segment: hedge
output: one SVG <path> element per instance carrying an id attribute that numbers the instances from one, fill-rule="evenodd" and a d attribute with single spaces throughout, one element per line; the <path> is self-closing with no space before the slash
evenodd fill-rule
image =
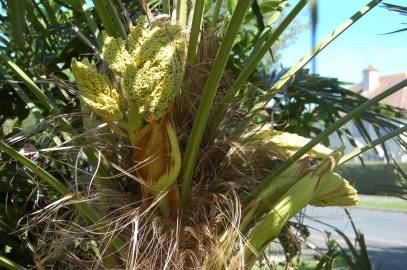
<path id="1" fill-rule="evenodd" d="M 387 163 L 377 162 L 370 162 L 363 165 L 359 163 L 351 163 L 340 166 L 337 171 L 346 179 L 353 184 L 360 194 L 383 195 L 390 195 L 399 194 L 402 189 L 400 177 L 394 169 L 393 166 L 389 166 Z M 407 171 L 407 163 L 399 164 L 403 171 Z"/>

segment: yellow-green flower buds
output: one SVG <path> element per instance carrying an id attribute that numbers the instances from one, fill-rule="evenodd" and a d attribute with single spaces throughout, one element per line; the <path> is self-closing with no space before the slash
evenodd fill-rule
<path id="1" fill-rule="evenodd" d="M 130 107 L 134 106 L 138 107 L 140 113 L 151 113 L 157 118 L 163 117 L 169 105 L 174 99 L 180 89 L 183 72 L 185 50 L 184 37 L 182 33 L 182 27 L 178 25 L 172 25 L 171 22 L 164 19 L 155 20 L 148 26 L 144 26 L 142 17 L 136 26 L 132 28 L 126 44 L 121 38 L 115 38 L 104 35 L 104 40 L 103 57 L 115 74 L 122 78 L 122 86 L 124 97 L 129 103 Z"/>
<path id="2" fill-rule="evenodd" d="M 125 70 L 127 65 L 131 63 L 131 58 L 125 47 L 125 43 L 123 39 L 119 38 L 115 38 L 111 37 L 104 33 L 103 36 L 104 46 L 102 51 L 104 60 L 109 64 L 109 66 L 115 74 L 121 76 Z"/>
<path id="3" fill-rule="evenodd" d="M 79 62 L 75 59 L 72 60 L 71 68 L 76 81 L 76 83 L 81 93 L 83 101 L 93 109 L 98 114 L 112 120 L 119 120 L 123 118 L 123 114 L 121 108 L 122 99 L 118 91 L 113 86 L 106 75 L 98 74 L 95 67 L 92 66 L 86 58 L 81 62 Z"/>
<path id="4" fill-rule="evenodd" d="M 334 206 L 332 205 L 345 206 L 354 205 L 358 200 L 356 190 L 350 186 L 348 182 L 333 172 L 342 153 L 334 152 L 320 162 L 320 163 L 305 170 L 301 178 L 293 184 L 289 183 L 290 187 L 283 195 L 273 194 L 280 199 L 276 202 L 269 205 L 269 211 L 260 219 L 257 222 L 252 229 L 248 242 L 244 249 L 244 253 L 245 261 L 251 265 L 256 258 L 255 254 L 253 250 L 261 252 L 265 248 L 267 244 L 277 236 L 286 222 L 308 204 L 312 204 L 318 206 Z M 272 181 L 271 185 L 276 184 Z"/>
<path id="5" fill-rule="evenodd" d="M 255 128 L 243 136 L 242 141 L 248 143 L 245 145 L 256 147 L 255 150 L 259 150 L 259 154 L 272 156 L 281 160 L 287 160 L 296 152 L 310 141 L 310 139 L 291 133 L 279 131 L 272 131 L 271 125 L 266 125 L 261 128 Z M 328 148 L 321 144 L 318 144 L 310 150 L 307 154 L 314 158 L 323 158 L 327 156 L 332 153 L 332 150 Z"/>
<path id="6" fill-rule="evenodd" d="M 350 206 L 354 205 L 359 201 L 356 189 L 351 186 L 348 181 L 344 179 L 339 175 L 335 173 L 328 175 L 329 179 L 320 185 L 320 187 L 316 190 L 312 200 L 310 203 L 312 205 L 321 207 L 330 206 Z"/>
<path id="7" fill-rule="evenodd" d="M 182 28 L 178 25 L 172 25 L 168 22 L 163 20 L 157 20 L 148 28 L 143 28 L 141 32 L 138 27 L 133 30 L 129 38 L 129 52 L 132 58 L 132 62 L 127 68 L 123 74 L 124 94 L 127 99 L 138 106 L 141 112 L 150 112 L 158 118 L 162 117 L 171 102 L 172 102 L 180 88 L 183 71 L 182 69 L 184 60 L 184 39 L 181 32 Z"/>

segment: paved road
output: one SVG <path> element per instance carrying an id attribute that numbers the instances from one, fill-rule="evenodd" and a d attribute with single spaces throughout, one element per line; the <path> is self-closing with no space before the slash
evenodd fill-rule
<path id="1" fill-rule="evenodd" d="M 368 247 L 368 251 L 374 265 L 374 269 L 389 270 L 407 270 L 407 212 L 391 212 L 379 210 L 355 208 L 351 208 L 351 214 L 354 220 L 356 226 L 365 236 L 366 243 Z M 349 236 L 354 237 L 353 231 L 346 215 L 343 209 L 335 207 L 324 208 L 308 207 L 305 214 L 335 226 L 343 231 Z M 329 229 L 325 226 L 310 220 L 305 220 L 305 224 L 312 226 L 318 229 L 312 232 L 310 240 L 317 248 L 322 249 L 325 247 L 325 240 L 323 231 Z"/>

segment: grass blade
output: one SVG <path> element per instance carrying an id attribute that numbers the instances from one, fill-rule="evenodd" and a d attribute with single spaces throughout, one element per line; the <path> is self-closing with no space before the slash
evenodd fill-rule
<path id="1" fill-rule="evenodd" d="M 240 0 L 237 5 L 230 21 L 218 52 L 213 64 L 213 67 L 209 75 L 209 77 L 204 88 L 202 97 L 189 140 L 184 155 L 184 163 L 182 167 L 181 177 L 182 185 L 181 202 L 185 203 L 189 196 L 191 184 L 193 169 L 206 125 L 208 117 L 218 86 L 235 39 L 242 24 L 242 22 L 251 4 L 251 1 L 244 0 Z"/>
<path id="2" fill-rule="evenodd" d="M 356 240 L 359 245 L 360 249 L 360 255 L 356 254 L 355 258 L 356 258 L 360 268 L 364 270 L 371 270 L 372 268 L 368 254 L 367 249 L 364 238 L 364 235 L 357 230 L 352 217 L 348 209 L 345 208 L 344 210 L 350 222 L 356 237 Z"/>
<path id="3" fill-rule="evenodd" d="M 341 236 L 348 246 L 350 251 L 353 256 L 357 257 L 358 254 L 356 249 L 352 243 L 352 242 L 346 235 L 346 234 L 336 227 L 334 226 L 319 220 L 309 216 L 306 217 L 309 218 L 309 219 L 324 225 L 334 230 L 335 232 Z"/>

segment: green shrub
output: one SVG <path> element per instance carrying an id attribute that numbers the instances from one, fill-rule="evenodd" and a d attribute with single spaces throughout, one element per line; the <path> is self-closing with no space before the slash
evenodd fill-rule
<path id="1" fill-rule="evenodd" d="M 338 172 L 344 177 L 353 185 L 355 186 L 359 193 L 364 194 L 379 195 L 386 195 L 398 193 L 397 190 L 400 190 L 400 178 L 392 166 L 390 166 L 386 163 L 371 162 L 373 163 L 366 163 L 363 165 L 360 163 L 350 163 L 342 166 L 338 168 Z M 407 170 L 407 163 L 404 163 L 399 165 L 403 170 Z"/>

